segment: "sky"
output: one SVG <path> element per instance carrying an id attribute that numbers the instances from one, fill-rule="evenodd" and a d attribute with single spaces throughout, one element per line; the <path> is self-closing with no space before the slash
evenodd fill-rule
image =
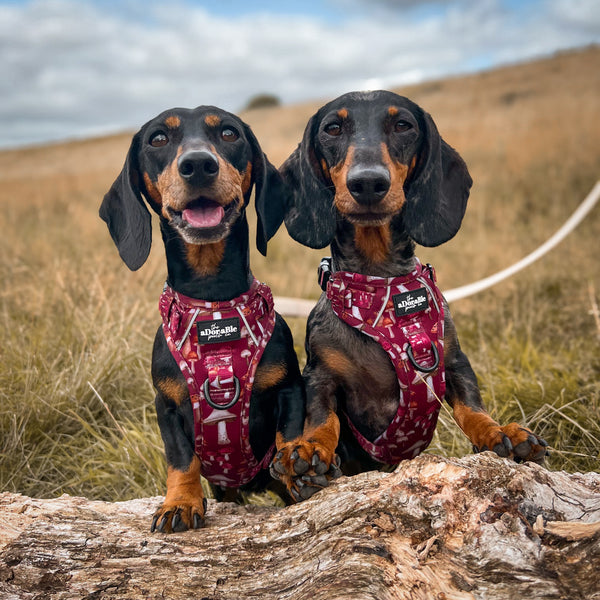
<path id="1" fill-rule="evenodd" d="M 332 98 L 350 90 L 387 88 L 486 69 L 543 56 L 600 41 L 600 0 L 279 0 L 178 0 L 174 2 L 156 0 L 0 0 L 0 147 L 13 147 L 136 129 L 163 110 L 177 106 L 216 105 L 235 113 L 243 109 L 254 95 L 272 93 L 285 103 Z"/>

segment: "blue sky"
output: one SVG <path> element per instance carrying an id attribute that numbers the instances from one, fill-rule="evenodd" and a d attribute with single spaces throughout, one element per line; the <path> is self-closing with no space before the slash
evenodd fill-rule
<path id="1" fill-rule="evenodd" d="M 235 112 L 240 110 L 254 94 L 275 93 L 285 104 L 314 99 L 325 100 L 354 89 L 386 88 L 453 75 L 543 56 L 559 50 L 600 42 L 600 3 L 596 0 L 349 0 L 241 1 L 178 0 L 174 2 L 154 0 L 0 0 L 0 146 L 8 147 L 133 129 L 168 107 L 214 104 Z"/>

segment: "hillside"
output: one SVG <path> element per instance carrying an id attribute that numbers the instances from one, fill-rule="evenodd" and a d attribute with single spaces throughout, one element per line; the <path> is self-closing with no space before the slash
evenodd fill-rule
<path id="1" fill-rule="evenodd" d="M 108 499 L 161 493 L 164 466 L 152 400 L 149 363 L 153 335 L 159 322 L 156 305 L 165 275 L 164 257 L 158 234 L 148 263 L 139 272 L 130 273 L 122 263 L 96 210 L 123 163 L 132 133 L 108 137 L 0 152 L 0 276 L 5 283 L 0 298 L 2 342 L 0 350 L 0 431 L 2 435 L 1 489 L 37 495 L 67 492 Z M 592 47 L 529 63 L 398 89 L 431 113 L 443 137 L 464 156 L 475 182 L 463 227 L 454 240 L 437 249 L 419 249 L 419 257 L 436 265 L 442 289 L 460 286 L 509 265 L 537 247 L 560 226 L 600 177 L 600 48 Z M 540 432 L 553 446 L 552 467 L 570 470 L 599 470 L 600 334 L 590 311 L 600 295 L 600 264 L 598 260 L 599 208 L 552 254 L 502 286 L 452 306 L 461 341 L 479 376 L 487 406 L 499 420 L 518 419 Z M 283 228 L 270 246 L 268 260 L 252 252 L 253 271 L 279 294 L 318 298 L 315 271 L 322 252 L 310 251 L 292 242 Z M 241 115 L 253 128 L 270 159 L 278 166 L 297 145 L 307 120 L 326 99 L 305 104 L 249 111 Z M 471 450 L 449 415 L 443 414 L 431 451 L 452 455 L 463 455 Z M 304 322 L 291 320 L 298 351 L 302 358 Z"/>

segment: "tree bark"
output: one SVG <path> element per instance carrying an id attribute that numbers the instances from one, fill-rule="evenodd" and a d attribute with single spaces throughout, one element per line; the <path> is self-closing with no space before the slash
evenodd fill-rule
<path id="1" fill-rule="evenodd" d="M 111 503 L 66 496 L 46 501 L 9 493 L 0 494 L 0 599 L 167 599 L 360 600 L 565 599 L 600 599 L 600 473 L 574 474 L 548 471 L 534 464 L 516 464 L 487 453 L 456 459 L 428 455 L 401 463 L 394 473 L 371 472 L 339 480 L 309 500 L 284 509 L 209 502 L 205 529 L 177 534 L 150 534 L 151 515 L 162 499 L 153 498 Z"/>

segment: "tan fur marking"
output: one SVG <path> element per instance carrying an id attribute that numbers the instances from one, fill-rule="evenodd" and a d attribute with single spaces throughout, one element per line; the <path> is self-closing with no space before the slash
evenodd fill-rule
<path id="1" fill-rule="evenodd" d="M 252 163 L 249 161 L 245 170 L 241 184 L 242 193 L 245 195 L 249 192 L 252 182 Z"/>
<path id="2" fill-rule="evenodd" d="M 335 195 L 334 202 L 338 210 L 343 214 L 349 213 L 356 208 L 356 203 L 352 197 L 347 187 L 347 174 L 353 160 L 355 150 L 354 146 L 350 146 L 347 151 L 345 159 L 341 164 L 330 167 L 329 171 L 331 180 L 335 187 Z"/>
<path id="3" fill-rule="evenodd" d="M 200 481 L 200 461 L 197 456 L 193 456 L 189 468 L 185 471 L 179 471 L 168 465 L 167 478 L 167 492 L 164 502 L 154 515 L 155 523 L 160 524 L 164 516 L 170 515 L 176 511 L 189 530 L 194 527 L 194 514 L 204 518 L 204 512 L 203 501 L 204 495 Z M 172 531 L 172 521 L 169 517 L 162 530 L 167 533 Z"/>
<path id="4" fill-rule="evenodd" d="M 174 115 L 168 117 L 165 121 L 165 124 L 168 128 L 173 129 L 177 128 L 181 125 L 181 121 L 179 117 Z"/>
<path id="5" fill-rule="evenodd" d="M 225 249 L 225 240 L 221 240 L 217 242 L 206 244 L 186 244 L 186 254 L 187 260 L 194 271 L 203 277 L 216 274 L 223 258 Z"/>
<path id="6" fill-rule="evenodd" d="M 156 188 L 162 199 L 162 213 L 165 218 L 170 218 L 165 208 L 171 207 L 178 211 L 183 209 L 187 201 L 186 192 L 183 180 L 179 175 L 177 163 L 179 157 L 183 151 L 182 147 L 180 146 L 173 161 L 159 174 L 156 184 Z"/>
<path id="7" fill-rule="evenodd" d="M 285 377 L 287 373 L 287 367 L 283 364 L 272 364 L 274 365 L 260 366 L 257 368 L 255 380 L 253 389 L 260 392 L 270 388 L 272 388 L 279 384 Z"/>
<path id="8" fill-rule="evenodd" d="M 181 385 L 181 383 L 174 379 L 167 377 L 158 381 L 157 384 L 159 391 L 179 405 L 187 398 L 188 392 L 186 384 Z"/>
<path id="9" fill-rule="evenodd" d="M 211 127 L 217 127 L 221 124 L 221 120 L 220 117 L 214 114 L 207 114 L 204 120 L 207 125 Z"/>
<path id="10" fill-rule="evenodd" d="M 144 171 L 143 178 L 148 195 L 154 204 L 159 208 L 162 204 L 162 198 L 160 193 L 151 179 L 148 173 Z"/>
<path id="11" fill-rule="evenodd" d="M 389 170 L 391 181 L 390 189 L 384 200 L 386 212 L 393 213 L 399 212 L 405 202 L 404 186 L 409 170 L 408 166 L 393 160 L 389 153 L 388 147 L 386 143 L 381 143 L 382 159 L 383 162 Z"/>
<path id="12" fill-rule="evenodd" d="M 390 106 L 388 109 L 388 114 L 391 116 L 396 116 L 398 113 L 399 112 L 397 108 L 393 106 Z"/>
<path id="13" fill-rule="evenodd" d="M 453 406 L 453 416 L 456 422 L 471 442 L 481 449 L 485 446 L 491 451 L 494 446 L 502 441 L 501 430 L 499 425 L 486 411 L 476 411 L 455 399 Z"/>
<path id="14" fill-rule="evenodd" d="M 340 119 L 346 119 L 348 116 L 348 111 L 346 108 L 342 108 L 337 111 L 337 114 Z"/>
<path id="15" fill-rule="evenodd" d="M 350 375 L 356 371 L 356 366 L 348 357 L 344 352 L 328 347 L 319 352 L 319 358 L 321 358 L 329 370 L 346 380 Z"/>
<path id="16" fill-rule="evenodd" d="M 380 263 L 385 261 L 389 255 L 391 235 L 389 223 L 379 226 L 369 226 L 363 227 L 355 225 L 355 242 L 357 247 L 367 259 L 374 263 Z"/>

